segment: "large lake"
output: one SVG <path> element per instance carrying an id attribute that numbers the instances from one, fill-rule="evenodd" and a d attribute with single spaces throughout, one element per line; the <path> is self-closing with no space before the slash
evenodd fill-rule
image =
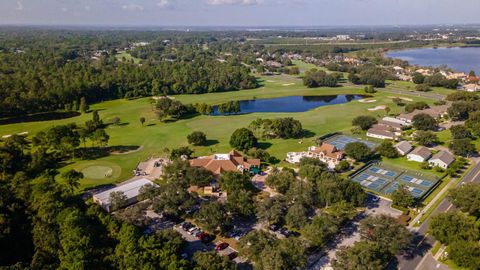
<path id="1" fill-rule="evenodd" d="M 367 97 L 363 95 L 329 95 L 325 96 L 293 96 L 276 98 L 264 99 L 248 100 L 240 101 L 241 114 L 260 112 L 279 112 L 277 113 L 286 112 L 304 112 L 322 106 L 347 103 L 354 100 L 358 100 Z M 219 115 L 217 105 L 214 108 L 214 115 Z"/>
<path id="2" fill-rule="evenodd" d="M 411 64 L 422 66 L 438 66 L 445 65 L 455 70 L 467 73 L 471 70 L 475 71 L 477 75 L 480 75 L 480 47 L 455 47 L 451 48 L 423 48 L 394 51 L 386 53 L 386 57 L 397 58 L 408 61 Z"/>

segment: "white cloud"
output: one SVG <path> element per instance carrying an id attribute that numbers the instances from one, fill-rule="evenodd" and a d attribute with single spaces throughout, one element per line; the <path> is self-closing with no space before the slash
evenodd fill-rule
<path id="1" fill-rule="evenodd" d="M 131 11 L 142 11 L 144 10 L 144 6 L 136 4 L 131 3 L 129 4 L 122 5 L 122 9 L 124 10 Z"/>
<path id="2" fill-rule="evenodd" d="M 263 3 L 263 0 L 207 0 L 207 3 L 210 5 L 257 5 Z"/>
<path id="3" fill-rule="evenodd" d="M 169 0 L 160 0 L 157 4 L 158 7 L 163 8 L 167 7 L 170 3 Z"/>
<path id="4" fill-rule="evenodd" d="M 15 9 L 19 11 L 23 10 L 23 6 L 22 2 L 18 1 L 17 2 L 17 7 Z"/>

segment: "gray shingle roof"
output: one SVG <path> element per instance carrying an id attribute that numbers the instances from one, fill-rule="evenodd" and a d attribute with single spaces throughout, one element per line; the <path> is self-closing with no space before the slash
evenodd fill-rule
<path id="1" fill-rule="evenodd" d="M 417 155 L 425 159 L 429 158 L 432 154 L 432 152 L 427 148 L 423 146 L 420 146 L 416 148 L 409 154 L 412 155 Z"/>
<path id="2" fill-rule="evenodd" d="M 431 160 L 433 160 L 437 159 L 443 162 L 448 165 L 452 164 L 455 160 L 455 157 L 450 153 L 448 151 L 442 150 L 433 156 Z"/>
<path id="3" fill-rule="evenodd" d="M 396 148 L 401 151 L 405 153 L 410 152 L 413 148 L 413 147 L 410 142 L 406 141 L 402 141 L 395 145 Z"/>

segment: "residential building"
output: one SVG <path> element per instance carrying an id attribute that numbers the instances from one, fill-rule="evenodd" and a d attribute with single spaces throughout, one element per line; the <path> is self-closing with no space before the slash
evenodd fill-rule
<path id="1" fill-rule="evenodd" d="M 98 204 L 108 212 L 110 212 L 111 204 L 110 197 L 113 192 L 119 192 L 123 193 L 126 197 L 126 204 L 129 205 L 135 203 L 142 187 L 147 185 L 151 185 L 156 188 L 159 186 L 149 180 L 145 178 L 135 180 L 131 180 L 120 184 L 115 187 L 93 195 L 93 201 Z"/>
<path id="2" fill-rule="evenodd" d="M 398 124 L 402 126 L 410 126 L 411 124 L 397 118 L 391 117 L 384 117 L 382 120 L 386 122 L 389 122 Z"/>
<path id="3" fill-rule="evenodd" d="M 433 167 L 439 167 L 445 169 L 446 169 L 455 161 L 455 157 L 450 153 L 448 151 L 442 150 L 436 154 L 429 160 L 429 164 Z"/>
<path id="4" fill-rule="evenodd" d="M 291 152 L 287 153 L 287 157 L 286 161 L 290 163 L 298 163 L 301 159 L 305 157 L 310 158 L 315 158 L 320 160 L 328 165 L 329 169 L 334 169 L 338 164 L 344 157 L 344 153 L 336 148 L 334 145 L 327 143 L 322 143 L 321 147 L 313 146 L 308 148 L 308 151 L 302 152 Z"/>
<path id="5" fill-rule="evenodd" d="M 394 140 L 397 138 L 396 137 L 395 133 L 389 130 L 388 127 L 379 125 L 375 125 L 375 126 L 371 128 L 368 130 L 366 135 L 369 137 L 381 139 L 389 139 Z"/>
<path id="6" fill-rule="evenodd" d="M 411 152 L 407 155 L 407 159 L 411 161 L 419 162 L 421 163 L 426 161 L 432 156 L 432 152 L 427 148 L 423 146 L 420 146 L 416 148 Z"/>
<path id="7" fill-rule="evenodd" d="M 462 86 L 461 87 L 462 90 L 469 92 L 475 92 L 480 91 L 480 85 L 471 83 L 472 84 L 466 84 Z"/>
<path id="8" fill-rule="evenodd" d="M 433 107 L 422 110 L 416 110 L 410 113 L 408 113 L 400 114 L 397 118 L 408 123 L 412 123 L 415 116 L 419 114 L 426 114 L 431 116 L 436 119 L 438 119 L 447 115 L 448 113 L 448 109 L 451 105 L 441 105 L 439 106 L 433 106 Z"/>
<path id="9" fill-rule="evenodd" d="M 409 153 L 413 150 L 413 147 L 410 142 L 406 141 L 402 141 L 400 142 L 394 146 L 397 151 L 403 156 L 407 155 Z"/>
<path id="10" fill-rule="evenodd" d="M 255 168 L 259 169 L 261 163 L 259 159 L 245 159 L 241 154 L 234 150 L 233 149 L 230 153 L 226 154 L 216 154 L 209 156 L 200 157 L 195 159 L 190 160 L 190 165 L 194 167 L 202 167 L 211 172 L 215 175 L 219 175 L 225 172 L 229 171 L 233 171 L 242 172 L 249 171 Z"/>

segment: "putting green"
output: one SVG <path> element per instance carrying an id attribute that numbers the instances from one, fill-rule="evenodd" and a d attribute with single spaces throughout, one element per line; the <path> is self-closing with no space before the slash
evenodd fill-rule
<path id="1" fill-rule="evenodd" d="M 113 169 L 109 167 L 103 166 L 90 166 L 83 169 L 82 172 L 86 178 L 97 179 L 101 179 L 108 178 L 112 177 L 113 173 Z"/>
<path id="2" fill-rule="evenodd" d="M 74 167 L 74 169 L 83 173 L 84 175 L 84 179 L 82 179 L 82 183 L 86 186 L 94 186 L 99 184 L 103 184 L 106 181 L 113 183 L 114 182 L 118 182 L 122 171 L 121 167 L 116 164 L 112 162 L 102 161 L 89 161 L 91 162 L 81 163 Z"/>

